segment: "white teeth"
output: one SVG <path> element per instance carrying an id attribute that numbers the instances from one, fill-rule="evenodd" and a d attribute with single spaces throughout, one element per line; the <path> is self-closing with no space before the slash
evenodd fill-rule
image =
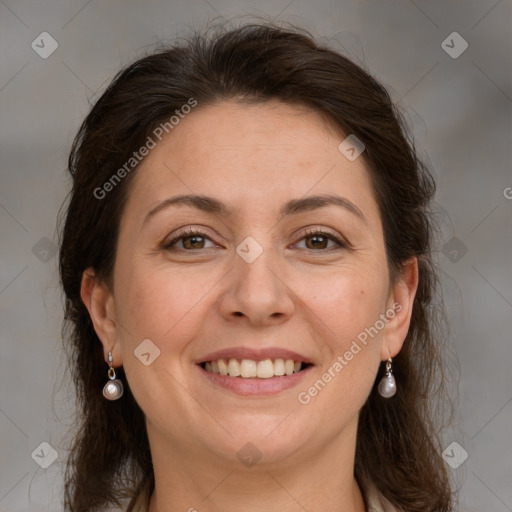
<path id="1" fill-rule="evenodd" d="M 252 360 L 244 359 L 241 361 L 240 370 L 241 370 L 240 375 L 244 378 L 249 378 L 256 377 L 257 375 L 257 363 Z"/>
<path id="2" fill-rule="evenodd" d="M 257 369 L 257 377 L 260 378 L 270 378 L 274 376 L 274 365 L 272 361 L 273 360 L 267 359 L 266 360 L 258 362 Z"/>
<path id="3" fill-rule="evenodd" d="M 240 365 L 236 359 L 230 359 L 228 365 L 228 371 L 230 376 L 232 377 L 236 377 L 240 375 L 241 374 L 241 370 Z"/>
<path id="4" fill-rule="evenodd" d="M 204 369 L 209 372 L 231 377 L 252 378 L 256 377 L 264 379 L 270 378 L 277 376 L 291 375 L 300 371 L 302 367 L 302 362 L 289 359 L 276 358 L 275 360 L 267 359 L 260 361 L 246 359 L 238 360 L 233 358 L 228 361 L 221 359 L 214 361 L 205 362 Z"/>
<path id="5" fill-rule="evenodd" d="M 285 364 L 283 359 L 279 358 L 275 360 L 274 365 L 274 374 L 277 376 L 281 376 L 285 375 Z"/>
<path id="6" fill-rule="evenodd" d="M 228 366 L 224 360 L 222 359 L 220 359 L 217 361 L 219 373 L 224 376 L 228 375 Z"/>

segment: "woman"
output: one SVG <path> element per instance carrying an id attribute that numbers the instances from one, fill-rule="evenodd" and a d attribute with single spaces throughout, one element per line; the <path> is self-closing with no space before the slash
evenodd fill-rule
<path id="1" fill-rule="evenodd" d="M 303 31 L 262 24 L 196 35 L 186 42 L 141 59 L 120 72 L 86 118 L 74 142 L 69 163 L 73 186 L 61 238 L 60 271 L 66 298 L 66 325 L 70 326 L 71 362 L 83 415 L 67 467 L 66 510 L 91 511 L 114 504 L 138 512 L 199 511 L 452 511 L 452 496 L 429 402 L 432 389 L 441 385 L 440 350 L 431 300 L 436 280 L 430 254 L 431 230 L 427 213 L 435 185 L 402 130 L 400 118 L 385 89 L 360 67 L 333 51 L 319 46 Z"/>

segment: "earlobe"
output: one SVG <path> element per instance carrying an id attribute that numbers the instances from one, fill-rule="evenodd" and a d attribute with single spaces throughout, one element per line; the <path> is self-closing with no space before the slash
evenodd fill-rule
<path id="1" fill-rule="evenodd" d="M 122 365 L 120 346 L 117 342 L 118 335 L 113 296 L 106 284 L 99 280 L 96 276 L 92 267 L 85 270 L 82 275 L 81 288 L 80 292 L 82 300 L 88 311 L 95 330 L 103 346 L 105 362 L 108 362 L 108 352 L 112 353 L 114 364 L 116 367 Z"/>
<path id="2" fill-rule="evenodd" d="M 414 301 L 419 282 L 418 261 L 416 257 L 411 257 L 402 267 L 401 272 L 396 282 L 392 287 L 389 299 L 389 306 L 394 312 L 394 316 L 386 327 L 385 335 L 381 349 L 381 361 L 387 360 L 390 357 L 395 357 L 401 349 L 408 332 L 412 315 Z"/>

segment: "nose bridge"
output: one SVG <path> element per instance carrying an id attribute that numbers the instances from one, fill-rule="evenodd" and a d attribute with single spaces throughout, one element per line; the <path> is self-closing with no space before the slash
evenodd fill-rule
<path id="1" fill-rule="evenodd" d="M 237 247 L 236 250 L 238 257 L 235 263 L 234 268 L 239 283 L 262 291 L 267 290 L 267 293 L 278 293 L 279 286 L 274 282 L 277 278 L 275 274 L 276 270 L 279 266 L 277 255 L 272 243 L 271 237 L 267 232 L 257 235 L 259 241 L 253 236 L 246 237 Z"/>
<path id="2" fill-rule="evenodd" d="M 246 237 L 236 248 L 237 255 L 233 265 L 233 270 L 231 274 L 232 284 L 228 293 L 229 298 L 225 304 L 229 309 L 224 313 L 240 315 L 241 313 L 256 322 L 262 322 L 268 319 L 278 316 L 288 315 L 291 311 L 292 301 L 282 279 L 279 274 L 281 268 L 280 257 L 272 243 L 272 237 L 266 232 L 259 235 Z"/>

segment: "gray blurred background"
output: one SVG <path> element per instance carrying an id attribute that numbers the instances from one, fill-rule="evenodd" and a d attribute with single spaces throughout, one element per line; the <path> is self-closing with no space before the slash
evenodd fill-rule
<path id="1" fill-rule="evenodd" d="M 118 69 L 142 55 L 161 39 L 171 40 L 191 25 L 198 27 L 215 17 L 230 19 L 245 14 L 270 16 L 296 23 L 365 66 L 388 88 L 408 120 L 422 155 L 429 158 L 438 183 L 437 210 L 442 229 L 436 249 L 451 326 L 449 347 L 461 372 L 454 371 L 453 386 L 456 393 L 456 418 L 444 438 L 444 458 L 456 485 L 460 488 L 460 511 L 512 511 L 512 360 L 511 337 L 512 289 L 511 56 L 511 0 L 449 1 L 315 0 L 246 1 L 210 0 L 152 1 L 100 0 L 37 1 L 0 0 L 0 100 L 1 118 L 0 195 L 1 257 L 0 280 L 1 334 L 0 407 L 0 511 L 60 511 L 65 440 L 73 411 L 61 342 L 62 300 L 58 284 L 56 246 L 56 216 L 69 188 L 65 165 L 73 136 L 86 113 Z"/>

